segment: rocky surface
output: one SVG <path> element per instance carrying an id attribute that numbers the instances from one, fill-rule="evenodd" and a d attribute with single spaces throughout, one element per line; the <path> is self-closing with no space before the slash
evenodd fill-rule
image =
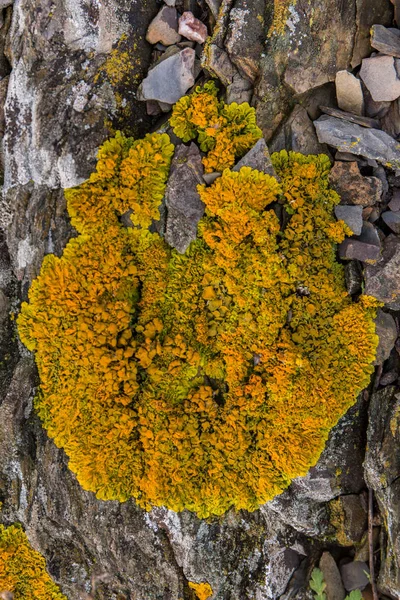
<path id="1" fill-rule="evenodd" d="M 308 585 L 311 569 L 319 563 L 327 580 L 336 582 L 327 600 L 343 600 L 342 580 L 347 590 L 364 587 L 359 564 L 368 559 L 365 491 L 369 488 L 375 492 L 379 512 L 373 524 L 380 594 L 400 597 L 399 410 L 400 345 L 397 337 L 400 306 L 400 246 L 397 227 L 400 199 L 399 114 L 396 31 L 381 26 L 393 26 L 393 7 L 389 0 L 321 0 L 294 3 L 282 24 L 267 33 L 272 21 L 272 0 L 228 0 L 144 2 L 61 0 L 55 4 L 44 0 L 33 11 L 32 2 L 0 0 L 0 134 L 3 138 L 4 186 L 0 228 L 0 523 L 21 521 L 33 546 L 45 555 L 50 572 L 70 600 L 81 600 L 91 591 L 99 600 L 196 600 L 187 582 L 209 582 L 213 589 L 212 600 L 310 600 Z M 337 217 L 347 219 L 355 234 L 343 242 L 338 253 L 345 260 L 347 289 L 356 299 L 362 290 L 384 302 L 377 321 L 380 344 L 374 388 L 360 394 L 357 402 L 332 430 L 318 464 L 275 499 L 254 513 L 230 512 L 220 518 L 201 520 L 186 511 L 179 514 L 160 508 L 145 513 L 133 503 L 102 502 L 80 488 L 67 466 L 66 456 L 49 440 L 31 406 L 38 380 L 32 357 L 18 342 L 13 318 L 47 252 L 60 253 L 73 232 L 67 217 L 62 188 L 79 184 L 92 170 L 98 145 L 117 127 L 138 134 L 158 128 L 175 101 L 211 73 L 218 77 L 229 101 L 253 102 L 270 151 L 284 148 L 307 153 L 328 152 L 332 159 L 331 183 L 341 196 Z M 165 199 L 165 221 L 157 225 L 179 252 L 192 240 L 203 209 L 194 186 L 202 177 L 200 158 L 188 145 L 178 149 Z M 251 165 L 273 175 L 267 144 L 262 139 L 236 166 Z M 371 57 L 372 46 L 384 54 Z M 92 589 L 92 576 L 97 579 L 96 592 Z M 204 44 L 206 30 L 213 36 Z"/>

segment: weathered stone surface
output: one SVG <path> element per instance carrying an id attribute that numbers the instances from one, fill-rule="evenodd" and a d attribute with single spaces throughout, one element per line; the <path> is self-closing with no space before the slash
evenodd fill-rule
<path id="1" fill-rule="evenodd" d="M 247 101 L 250 105 L 253 93 L 253 89 L 252 85 L 250 81 L 244 78 L 237 72 L 233 77 L 232 83 L 227 86 L 226 102 L 229 104 L 233 102 L 240 104 Z"/>
<path id="2" fill-rule="evenodd" d="M 383 54 L 391 56 L 400 58 L 400 40 L 399 36 L 394 33 L 389 29 L 381 25 L 373 25 L 371 29 L 371 46 Z"/>
<path id="3" fill-rule="evenodd" d="M 374 264 L 380 257 L 380 238 L 374 226 L 368 222 L 364 222 L 360 236 L 354 236 L 350 238 L 346 238 L 339 246 L 339 257 L 345 260 L 351 260 L 355 259 L 365 263 Z"/>
<path id="4" fill-rule="evenodd" d="M 356 33 L 354 41 L 353 54 L 351 60 L 351 66 L 353 69 L 359 65 L 362 59 L 370 55 L 372 50 L 370 42 L 370 33 L 371 27 L 375 24 L 381 24 L 387 26 L 392 26 L 393 9 L 388 0 L 383 1 L 378 3 L 374 0 L 356 0 L 355 7 L 357 24 Z"/>
<path id="5" fill-rule="evenodd" d="M 344 600 L 346 594 L 344 589 L 339 570 L 333 557 L 329 552 L 324 552 L 321 557 L 319 564 L 319 568 L 321 569 L 326 586 L 325 592 L 326 594 L 327 600 Z"/>
<path id="6" fill-rule="evenodd" d="M 376 324 L 376 333 L 379 338 L 379 342 L 374 363 L 376 365 L 380 365 L 384 363 L 384 361 L 388 359 L 397 339 L 398 334 L 395 320 L 389 313 L 385 313 L 379 308 L 375 322 Z"/>
<path id="7" fill-rule="evenodd" d="M 225 42 L 225 46 L 231 60 L 241 74 L 253 82 L 259 74 L 260 64 L 260 56 L 264 49 L 265 35 L 264 17 L 265 7 L 265 0 L 236 0 L 229 14 L 229 22 Z"/>
<path id="8" fill-rule="evenodd" d="M 362 269 L 359 262 L 355 260 L 352 260 L 345 265 L 345 276 L 346 286 L 347 290 L 350 295 L 354 295 L 362 291 L 361 290 L 363 280 L 362 273 Z"/>
<path id="9" fill-rule="evenodd" d="M 224 86 L 228 86 L 232 84 L 237 71 L 230 59 L 226 51 L 222 49 L 216 44 L 210 44 L 204 54 L 202 62 L 203 68 L 207 69 L 211 74 L 221 80 Z"/>
<path id="10" fill-rule="evenodd" d="M 234 166 L 233 171 L 239 171 L 242 166 L 247 166 L 275 177 L 277 176 L 272 164 L 269 152 L 265 140 L 262 138 L 256 142 L 256 143 L 251 150 L 247 152 L 245 156 Z"/>
<path id="11" fill-rule="evenodd" d="M 360 235 L 363 226 L 362 211 L 363 211 L 362 206 L 357 206 L 339 205 L 335 207 L 335 215 L 338 220 L 342 220 L 348 225 L 355 235 Z"/>
<path id="12" fill-rule="evenodd" d="M 138 91 L 138 97 L 143 100 L 157 100 L 169 104 L 174 104 L 179 100 L 194 83 L 194 73 L 195 51 L 190 48 L 185 48 L 164 60 L 151 69 L 146 77 L 141 84 Z"/>
<path id="13" fill-rule="evenodd" d="M 371 95 L 364 83 L 363 83 L 361 79 L 364 101 L 365 115 L 372 118 L 381 119 L 387 112 L 391 106 L 391 102 L 376 102 L 373 100 Z"/>
<path id="14" fill-rule="evenodd" d="M 398 188 L 394 188 L 392 197 L 389 203 L 388 202 L 388 206 L 392 211 L 396 212 L 400 211 L 400 189 Z"/>
<path id="15" fill-rule="evenodd" d="M 357 115 L 362 116 L 364 111 L 364 101 L 360 79 L 358 79 L 351 73 L 346 70 L 342 70 L 337 72 L 335 81 L 336 85 L 336 92 L 339 108 L 343 110 Z"/>
<path id="16" fill-rule="evenodd" d="M 326 114 L 353 123 L 357 124 L 364 127 L 380 129 L 380 124 L 378 120 L 367 117 L 360 116 L 341 110 L 334 108 L 329 107 L 321 106 L 321 111 Z"/>
<path id="17" fill-rule="evenodd" d="M 359 167 L 357 162 L 348 162 L 336 161 L 333 166 L 330 172 L 329 179 L 331 187 L 340 195 L 342 203 L 352 205 L 371 206 L 381 201 L 382 185 L 380 180 L 374 177 L 364 177 L 360 172 Z"/>
<path id="18" fill-rule="evenodd" d="M 374 129 L 369 129 L 333 117 L 322 115 L 315 123 L 318 139 L 322 143 L 326 143 L 333 146 L 342 151 L 364 156 L 368 158 L 374 159 L 383 164 L 396 169 L 400 167 L 400 149 L 397 142 L 387 134 L 382 131 Z"/>
<path id="19" fill-rule="evenodd" d="M 363 60 L 360 72 L 360 76 L 368 89 L 374 101 L 392 101 L 400 96 L 400 80 L 398 77 L 396 67 L 396 61 L 393 57 L 380 55 Z"/>
<path id="20" fill-rule="evenodd" d="M 372 296 L 385 303 L 385 306 L 396 311 L 400 309 L 400 238 L 391 233 L 384 241 L 381 260 L 375 265 L 368 266 L 365 271 L 365 293 Z"/>
<path id="21" fill-rule="evenodd" d="M 365 588 L 369 582 L 369 568 L 365 562 L 359 561 L 352 561 L 352 562 L 342 565 L 340 569 L 341 574 L 343 582 L 345 589 L 349 592 L 353 590 Z"/>
<path id="22" fill-rule="evenodd" d="M 176 9 L 173 7 L 164 6 L 152 21 L 149 26 L 146 35 L 146 40 L 153 45 L 160 41 L 163 45 L 168 46 L 176 43 L 181 40 L 181 36 L 178 32 L 178 15 Z"/>
<path id="23" fill-rule="evenodd" d="M 400 397 L 395 386 L 388 386 L 378 391 L 372 396 L 369 409 L 369 422 L 367 436 L 367 448 L 364 466 L 367 485 L 373 489 L 380 509 L 384 517 L 383 521 L 384 533 L 380 554 L 382 563 L 379 575 L 378 584 L 381 592 L 396 597 L 400 588 L 400 481 L 399 477 L 400 467 L 400 455 L 398 451 L 400 440 L 399 418 L 400 410 Z"/>
<path id="24" fill-rule="evenodd" d="M 179 19 L 179 32 L 183 37 L 201 44 L 205 42 L 208 34 L 206 25 L 194 16 L 190 11 L 185 11 Z"/>
<path id="25" fill-rule="evenodd" d="M 400 134 L 400 98 L 390 104 L 389 109 L 381 119 L 381 126 L 383 131 L 384 131 L 394 138 L 398 138 Z"/>
<path id="26" fill-rule="evenodd" d="M 400 213 L 391 211 L 387 211 L 382 213 L 382 218 L 386 225 L 395 233 L 400 234 Z"/>
<path id="27" fill-rule="evenodd" d="M 167 213 L 166 231 L 165 236 L 166 241 L 180 253 L 184 253 L 197 234 L 197 225 L 204 212 L 204 207 L 197 190 L 197 185 L 203 182 L 203 168 L 199 148 L 192 142 L 189 147 L 182 145 L 177 146 L 173 159 L 169 178 L 165 194 Z"/>
<path id="28" fill-rule="evenodd" d="M 291 150 L 305 154 L 312 154 L 329 153 L 326 146 L 319 143 L 316 135 L 314 126 L 305 109 L 301 105 L 296 105 L 289 117 L 280 129 L 270 144 L 271 152 L 276 152 L 284 149 Z"/>

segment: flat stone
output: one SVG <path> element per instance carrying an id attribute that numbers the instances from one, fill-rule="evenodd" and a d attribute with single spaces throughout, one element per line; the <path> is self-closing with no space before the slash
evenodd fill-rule
<path id="1" fill-rule="evenodd" d="M 386 307 L 395 310 L 400 310 L 400 238 L 391 233 L 383 242 L 382 255 L 381 259 L 377 264 L 366 267 L 364 274 L 365 278 L 365 293 L 374 297 L 385 304 Z"/>
<path id="2" fill-rule="evenodd" d="M 389 357 L 391 352 L 394 347 L 398 334 L 395 319 L 389 314 L 384 312 L 380 309 L 378 309 L 375 321 L 376 325 L 376 334 L 379 338 L 379 342 L 374 363 L 374 365 L 382 365 Z"/>
<path id="3" fill-rule="evenodd" d="M 296 105 L 287 119 L 281 127 L 272 141 L 270 145 L 271 153 L 280 151 L 285 149 L 306 154 L 319 154 L 324 153 L 329 155 L 329 151 L 325 145 L 320 144 L 316 135 L 314 126 L 305 109 L 301 105 Z"/>
<path id="4" fill-rule="evenodd" d="M 369 158 L 374 159 L 390 168 L 396 169 L 400 169 L 400 148 L 398 142 L 384 132 L 376 129 L 370 129 L 338 119 L 334 117 L 324 115 L 314 122 L 316 128 L 319 141 L 335 147 L 340 151 L 349 152 Z"/>
<path id="5" fill-rule="evenodd" d="M 323 574 L 323 578 L 326 585 L 325 592 L 327 600 L 344 600 L 346 594 L 343 585 L 338 567 L 332 555 L 328 552 L 323 552 L 319 563 L 319 567 Z"/>
<path id="6" fill-rule="evenodd" d="M 378 120 L 367 117 L 358 116 L 354 114 L 338 109 L 330 107 L 320 106 L 321 111 L 326 114 L 353 123 L 360 125 L 364 127 L 380 129 L 380 124 Z"/>
<path id="7" fill-rule="evenodd" d="M 388 205 L 391 211 L 397 212 L 400 211 L 400 189 L 398 188 L 394 188 L 393 191 L 392 199 L 390 201 Z"/>
<path id="8" fill-rule="evenodd" d="M 346 70 L 342 70 L 337 72 L 335 81 L 336 85 L 336 94 L 339 108 L 347 112 L 362 116 L 364 111 L 364 101 L 361 83 L 354 75 Z"/>
<path id="9" fill-rule="evenodd" d="M 342 579 L 345 589 L 349 592 L 353 590 L 359 589 L 361 590 L 367 586 L 369 582 L 369 569 L 366 563 L 361 561 L 353 561 L 341 566 L 340 569 Z"/>
<path id="10" fill-rule="evenodd" d="M 243 166 L 247 166 L 277 178 L 277 176 L 271 161 L 270 155 L 265 140 L 262 138 L 256 142 L 256 143 L 237 164 L 233 167 L 232 171 L 239 171 Z"/>
<path id="11" fill-rule="evenodd" d="M 177 147 L 172 161 L 170 174 L 165 194 L 167 213 L 166 231 L 165 238 L 169 244 L 183 254 L 187 249 L 191 242 L 195 240 L 197 235 L 197 225 L 204 213 L 204 207 L 197 190 L 197 185 L 203 183 L 203 168 L 200 151 L 196 145 L 192 142 L 189 147 L 182 144 Z"/>
<path id="12" fill-rule="evenodd" d="M 394 233 L 399 234 L 400 234 L 400 212 L 387 211 L 382 213 L 382 218 L 385 223 Z"/>
<path id="13" fill-rule="evenodd" d="M 331 170 L 329 176 L 330 185 L 340 196 L 343 204 L 354 205 L 358 205 L 363 207 L 372 206 L 381 201 L 382 187 L 382 183 L 377 177 L 366 177 L 361 174 L 357 161 L 349 162 L 336 161 Z"/>
<path id="14" fill-rule="evenodd" d="M 345 239 L 339 246 L 339 255 L 341 259 L 347 260 L 351 260 L 355 259 L 365 263 L 374 264 L 380 258 L 380 241 L 379 236 L 374 226 L 368 222 L 364 222 L 361 235 Z"/>
<path id="15" fill-rule="evenodd" d="M 195 51 L 190 48 L 185 48 L 160 63 L 150 70 L 147 76 L 143 81 L 138 90 L 138 98 L 142 100 L 157 100 L 169 104 L 175 104 L 187 91 L 195 83 L 194 74 Z"/>
<path id="16" fill-rule="evenodd" d="M 355 235 L 359 236 L 361 233 L 363 224 L 362 213 L 363 209 L 362 206 L 337 205 L 335 208 L 335 215 L 338 220 L 342 220 L 348 225 Z"/>
<path id="17" fill-rule="evenodd" d="M 202 44 L 204 43 L 206 39 L 208 34 L 206 25 L 194 16 L 192 12 L 186 10 L 179 19 L 179 28 L 178 30 L 179 34 L 188 39 L 196 42 Z"/>
<path id="18" fill-rule="evenodd" d="M 156 44 L 159 42 L 166 46 L 172 45 L 180 41 L 181 37 L 178 31 L 178 15 L 176 9 L 171 6 L 163 6 L 156 16 L 151 22 L 146 33 L 146 40 L 152 44 Z"/>
<path id="19" fill-rule="evenodd" d="M 391 29 L 387 28 L 382 25 L 377 24 L 372 26 L 371 31 L 371 46 L 383 54 L 395 57 L 400 58 L 400 37 L 394 33 Z"/>
<path id="20" fill-rule="evenodd" d="M 360 72 L 360 76 L 371 94 L 374 101 L 392 101 L 400 96 L 400 80 L 397 75 L 395 59 L 391 56 L 386 56 L 380 55 L 371 58 L 363 59 Z"/>

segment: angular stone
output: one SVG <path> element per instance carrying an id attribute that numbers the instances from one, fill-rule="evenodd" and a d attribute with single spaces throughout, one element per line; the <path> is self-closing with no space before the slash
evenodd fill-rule
<path id="1" fill-rule="evenodd" d="M 371 46 L 383 54 L 395 57 L 400 58 L 400 37 L 390 30 L 382 25 L 377 24 L 372 26 L 371 31 Z"/>
<path id="2" fill-rule="evenodd" d="M 320 153 L 330 154 L 325 145 L 321 145 L 318 141 L 313 124 L 306 111 L 301 105 L 296 105 L 292 112 L 270 144 L 271 152 L 276 152 L 284 149 L 291 150 L 305 154 L 322 154 Z"/>
<path id="3" fill-rule="evenodd" d="M 228 105 L 233 102 L 237 102 L 239 104 L 246 102 L 250 103 L 253 93 L 253 89 L 252 85 L 250 81 L 244 78 L 238 73 L 234 75 L 232 83 L 227 87 L 226 101 Z"/>
<path id="4" fill-rule="evenodd" d="M 206 39 L 208 34 L 206 25 L 194 16 L 192 12 L 186 10 L 179 19 L 179 34 L 188 39 L 196 42 L 200 44 L 204 43 Z"/>
<path id="5" fill-rule="evenodd" d="M 233 167 L 232 171 L 239 171 L 243 166 L 247 166 L 272 176 L 276 178 L 277 176 L 271 161 L 269 152 L 265 140 L 262 138 L 256 142 L 256 143 L 237 164 Z"/>
<path id="6" fill-rule="evenodd" d="M 175 104 L 187 91 L 194 83 L 194 71 L 195 51 L 190 48 L 185 48 L 158 64 L 150 70 L 147 76 L 143 81 L 138 90 L 138 97 L 142 100 L 157 100 L 169 104 Z"/>
<path id="7" fill-rule="evenodd" d="M 379 342 L 374 363 L 374 365 L 382 365 L 389 357 L 391 352 L 394 347 L 398 334 L 395 320 L 389 313 L 385 313 L 380 309 L 378 309 L 375 321 L 376 325 L 376 334 L 379 338 Z"/>
<path id="8" fill-rule="evenodd" d="M 364 110 L 364 101 L 360 79 L 358 79 L 351 73 L 346 70 L 336 72 L 336 92 L 339 108 L 350 113 L 353 113 L 362 117 Z"/>
<path id="9" fill-rule="evenodd" d="M 221 177 L 222 173 L 220 172 L 214 172 L 212 173 L 205 173 L 203 174 L 203 178 L 204 182 L 208 185 L 211 185 L 217 178 Z"/>
<path id="10" fill-rule="evenodd" d="M 215 44 L 209 44 L 203 54 L 202 62 L 202 66 L 221 81 L 224 86 L 226 87 L 233 83 L 234 77 L 237 73 L 237 71 L 230 59 L 228 53 Z"/>
<path id="11" fill-rule="evenodd" d="M 231 60 L 241 74 L 254 83 L 259 74 L 260 68 L 260 56 L 264 49 L 265 45 L 265 28 L 263 20 L 259 18 L 259 15 L 263 15 L 265 10 L 265 0 L 251 0 L 251 4 L 248 0 L 235 0 L 234 5 L 229 14 L 229 23 L 227 29 L 227 33 L 224 44 Z"/>
<path id="12" fill-rule="evenodd" d="M 389 0 L 381 0 L 377 2 L 376 0 L 356 0 L 355 4 L 356 18 L 357 24 L 353 47 L 353 52 L 351 60 L 351 66 L 353 69 L 360 64 L 362 59 L 370 55 L 372 50 L 370 42 L 370 31 L 373 24 L 381 24 L 389 27 L 393 21 L 393 12 Z"/>
<path id="13" fill-rule="evenodd" d="M 378 233 L 372 223 L 364 222 L 361 235 L 345 239 L 339 246 L 339 255 L 341 259 L 348 260 L 354 259 L 371 264 L 375 263 L 380 258 L 380 241 Z"/>
<path id="14" fill-rule="evenodd" d="M 166 231 L 165 238 L 169 244 L 183 254 L 192 241 L 196 239 L 197 231 L 197 225 L 204 213 L 204 207 L 197 190 L 197 185 L 203 183 L 203 168 L 200 151 L 196 145 L 192 142 L 189 147 L 182 144 L 176 148 L 171 167 L 170 174 L 165 194 L 167 213 Z"/>
<path id="15" fill-rule="evenodd" d="M 360 116 L 338 109 L 324 106 L 320 106 L 321 111 L 326 114 L 353 123 L 360 125 L 364 127 L 380 129 L 380 124 L 378 120 Z"/>
<path id="16" fill-rule="evenodd" d="M 150 23 L 146 35 L 146 39 L 149 43 L 154 44 L 160 42 L 166 46 L 173 45 L 181 40 L 181 36 L 178 32 L 178 15 L 176 10 L 174 7 L 164 6 Z"/>
<path id="17" fill-rule="evenodd" d="M 391 102 L 375 102 L 372 98 L 370 93 L 362 80 L 361 79 L 364 101 L 364 105 L 365 115 L 371 118 L 381 119 L 387 112 L 391 106 Z"/>
<path id="18" fill-rule="evenodd" d="M 363 281 L 362 273 L 362 269 L 358 260 L 352 260 L 345 265 L 345 275 L 346 287 L 349 294 L 352 295 L 358 294 L 361 290 Z"/>
<path id="19" fill-rule="evenodd" d="M 385 223 L 394 233 L 399 234 L 400 234 L 400 212 L 387 211 L 382 213 L 382 218 Z"/>
<path id="20" fill-rule="evenodd" d="M 340 567 L 340 571 L 345 589 L 349 592 L 353 590 L 365 588 L 369 582 L 369 568 L 365 562 L 359 561 L 352 561 L 352 562 L 345 564 Z"/>
<path id="21" fill-rule="evenodd" d="M 375 265 L 367 266 L 364 273 L 365 279 L 365 293 L 374 297 L 385 304 L 386 307 L 393 310 L 400 310 L 400 238 L 391 233 L 383 242 L 382 255 L 381 260 Z"/>
<path id="22" fill-rule="evenodd" d="M 352 546 L 360 543 L 367 528 L 367 512 L 364 498 L 361 495 L 351 494 L 349 495 L 343 495 L 332 501 L 330 505 L 331 520 L 335 526 L 336 532 L 336 539 L 341 546 Z"/>
<path id="23" fill-rule="evenodd" d="M 323 574 L 323 576 L 326 586 L 325 592 L 327 600 L 344 600 L 346 594 L 344 589 L 339 570 L 333 557 L 329 552 L 324 552 L 321 557 L 319 564 L 319 567 Z"/>
<path id="24" fill-rule="evenodd" d="M 374 129 L 370 129 L 338 119 L 334 117 L 324 115 L 314 122 L 317 132 L 318 139 L 322 143 L 326 143 L 335 147 L 341 151 L 348 152 L 374 159 L 388 167 L 395 169 L 400 168 L 400 148 L 398 142 L 382 131 Z"/>
<path id="25" fill-rule="evenodd" d="M 362 213 L 363 209 L 362 206 L 337 205 L 335 208 L 335 215 L 338 220 L 342 220 L 348 225 L 355 235 L 359 236 L 361 234 L 363 223 Z"/>
<path id="26" fill-rule="evenodd" d="M 400 80 L 397 74 L 395 60 L 393 57 L 380 55 L 363 60 L 360 72 L 360 76 L 368 89 L 374 101 L 392 101 L 400 96 Z"/>
<path id="27" fill-rule="evenodd" d="M 333 166 L 329 175 L 330 186 L 340 195 L 342 203 L 351 205 L 372 206 L 381 201 L 382 187 L 382 183 L 377 177 L 366 177 L 361 174 L 357 161 L 349 162 L 336 161 Z"/>
<path id="28" fill-rule="evenodd" d="M 391 211 L 397 212 L 400 211 L 400 188 L 394 188 L 393 191 L 392 199 L 390 201 L 388 205 Z"/>
<path id="29" fill-rule="evenodd" d="M 389 109 L 381 119 L 381 126 L 383 131 L 384 131 L 394 138 L 398 138 L 400 134 L 400 98 L 391 103 Z"/>

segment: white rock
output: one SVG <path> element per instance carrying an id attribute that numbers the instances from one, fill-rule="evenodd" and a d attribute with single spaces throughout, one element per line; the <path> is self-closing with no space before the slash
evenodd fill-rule
<path id="1" fill-rule="evenodd" d="M 361 68 L 360 75 L 371 95 L 374 101 L 392 101 L 396 99 L 400 96 L 400 80 L 397 75 L 396 64 L 398 60 L 390 56 L 381 55 L 370 58 L 363 59 Z"/>
<path id="2" fill-rule="evenodd" d="M 364 101 L 361 83 L 362 82 L 352 74 L 346 70 L 336 72 L 336 94 L 339 108 L 343 110 L 357 115 L 362 116 L 364 111 Z"/>

